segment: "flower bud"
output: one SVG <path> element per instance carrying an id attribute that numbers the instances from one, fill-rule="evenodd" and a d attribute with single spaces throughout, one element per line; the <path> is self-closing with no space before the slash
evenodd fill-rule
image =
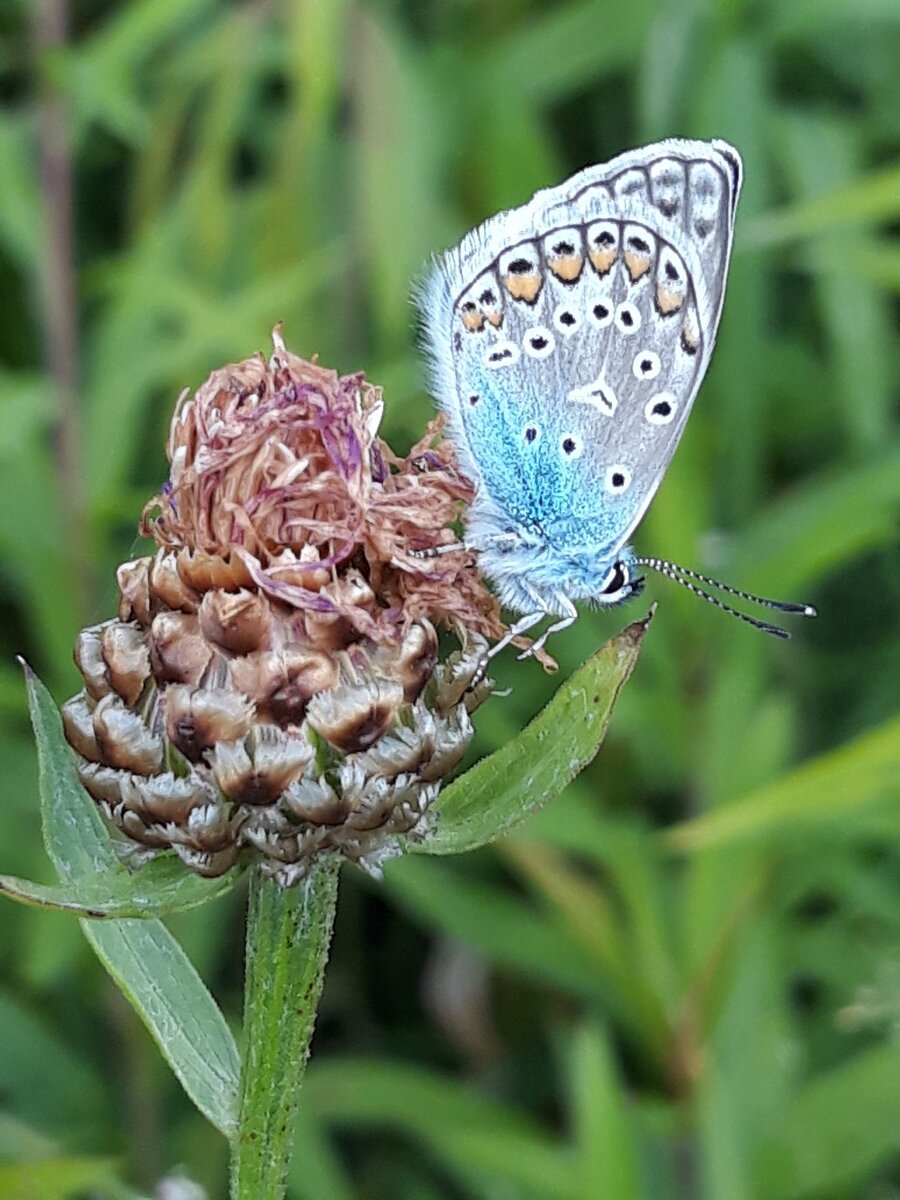
<path id="1" fill-rule="evenodd" d="M 62 707 L 65 734 L 79 758 L 79 777 L 108 819 L 136 845 L 136 862 L 168 849 L 203 876 L 219 875 L 241 860 L 254 861 L 286 886 L 301 880 L 318 857 L 339 853 L 377 874 L 385 859 L 428 832 L 430 807 L 445 776 L 459 763 L 472 735 L 469 711 L 489 692 L 489 683 L 469 692 L 488 641 L 502 633 L 496 602 L 461 554 L 420 569 L 409 548 L 453 537 L 449 529 L 473 494 L 436 422 L 405 459 L 396 456 L 378 435 L 382 398 L 360 375 L 343 377 L 289 353 L 276 331 L 274 353 L 215 371 L 196 393 L 181 396 L 170 430 L 170 479 L 145 510 L 142 532 L 156 541 L 155 553 L 119 566 L 120 618 L 82 631 L 74 651 L 85 689 Z M 464 646 L 441 663 L 436 625 L 455 632 Z"/>

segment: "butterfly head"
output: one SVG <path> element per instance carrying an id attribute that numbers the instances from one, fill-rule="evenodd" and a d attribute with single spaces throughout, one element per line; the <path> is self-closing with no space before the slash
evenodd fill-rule
<path id="1" fill-rule="evenodd" d="M 604 605 L 617 605 L 640 595 L 645 585 L 645 576 L 638 573 L 637 565 L 629 549 L 625 548 L 607 570 L 599 589 L 592 598 L 596 603 Z"/>

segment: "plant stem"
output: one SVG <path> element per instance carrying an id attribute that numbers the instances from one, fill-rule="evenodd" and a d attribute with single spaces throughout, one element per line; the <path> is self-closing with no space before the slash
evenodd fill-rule
<path id="1" fill-rule="evenodd" d="M 67 49 L 69 14 L 67 0 L 38 0 L 33 7 L 35 45 L 39 64 L 38 155 L 43 212 L 41 282 L 41 303 L 45 358 L 57 405 L 56 456 L 70 572 L 69 580 L 78 628 L 92 608 L 84 516 L 85 501 L 81 469 L 81 437 L 78 399 L 79 381 L 78 308 L 74 239 L 74 192 L 69 105 L 52 69 L 55 56 Z"/>
<path id="2" fill-rule="evenodd" d="M 244 1023 L 245 1042 L 241 1086 L 239 1126 L 232 1144 L 231 1200 L 279 1200 L 285 1195 L 286 1179 L 292 1147 L 293 1118 L 308 1056 L 332 933 L 337 894 L 338 860 L 325 860 L 315 865 L 303 884 L 285 890 L 256 871 L 252 873 L 247 927 Z"/>

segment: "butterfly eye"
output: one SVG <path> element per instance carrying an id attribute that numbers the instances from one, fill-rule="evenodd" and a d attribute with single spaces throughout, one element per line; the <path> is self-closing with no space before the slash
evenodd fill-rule
<path id="1" fill-rule="evenodd" d="M 616 464 L 607 468 L 605 476 L 605 487 L 608 492 L 615 495 L 620 494 L 627 490 L 631 482 L 632 477 L 631 472 L 627 467 L 621 464 Z"/>
<path id="2" fill-rule="evenodd" d="M 529 356 L 540 359 L 545 358 L 554 352 L 555 346 L 555 338 L 550 330 L 542 326 L 534 326 L 524 334 L 523 344 L 525 351 Z"/>
<path id="3" fill-rule="evenodd" d="M 662 425 L 670 423 L 674 418 L 677 405 L 673 393 L 663 392 L 652 396 L 645 406 L 644 413 L 646 419 L 649 423 Z"/>
<path id="4" fill-rule="evenodd" d="M 577 433 L 565 433 L 560 441 L 560 449 L 564 457 L 569 460 L 573 460 L 581 457 L 584 451 L 584 446 L 582 438 Z"/>
<path id="5" fill-rule="evenodd" d="M 525 441 L 530 444 L 533 444 L 540 439 L 540 428 L 534 424 L 530 424 L 524 428 L 523 434 Z"/>
<path id="6" fill-rule="evenodd" d="M 649 350 L 641 350 L 634 359 L 632 368 L 634 376 L 640 380 L 653 380 L 659 375 L 661 368 L 661 361 L 659 355 Z"/>
<path id="7" fill-rule="evenodd" d="M 624 589 L 628 582 L 628 574 L 623 563 L 618 560 L 614 565 L 612 570 L 601 590 L 601 594 L 614 594 Z"/>

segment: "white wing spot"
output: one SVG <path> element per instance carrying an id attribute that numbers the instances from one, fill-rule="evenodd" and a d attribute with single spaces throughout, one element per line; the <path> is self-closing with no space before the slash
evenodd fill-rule
<path id="1" fill-rule="evenodd" d="M 601 379 L 592 383 L 571 389 L 567 395 L 567 400 L 574 403 L 586 404 L 595 408 L 606 416 L 611 416 L 615 413 L 618 401 L 613 389 Z"/>
<path id="2" fill-rule="evenodd" d="M 614 464 L 606 469 L 604 484 L 606 491 L 612 494 L 620 494 L 627 490 L 632 480 L 632 474 L 629 468 L 623 464 Z"/>
<path id="3" fill-rule="evenodd" d="M 633 362 L 632 368 L 634 376 L 640 380 L 653 380 L 658 376 L 661 370 L 661 360 L 658 354 L 651 350 L 640 350 Z"/>
<path id="4" fill-rule="evenodd" d="M 560 451 L 565 459 L 572 460 L 580 458 L 584 452 L 584 445 L 583 440 L 578 433 L 571 432 L 563 434 L 560 440 Z"/>
<path id="5" fill-rule="evenodd" d="M 610 324 L 613 319 L 613 302 L 609 299 L 604 298 L 594 303 L 589 311 L 589 318 L 592 324 L 598 328 L 602 328 Z"/>
<path id="6" fill-rule="evenodd" d="M 573 307 L 563 303 L 557 306 L 553 315 L 553 326 L 564 336 L 571 336 L 580 328 L 582 321 L 580 316 Z"/>
<path id="7" fill-rule="evenodd" d="M 485 365 L 491 369 L 499 369 L 513 365 L 520 357 L 520 348 L 510 341 L 497 341 L 486 350 L 484 357 Z"/>
<path id="8" fill-rule="evenodd" d="M 662 425 L 668 424 L 674 419 L 677 409 L 677 402 L 675 396 L 670 392 L 660 392 L 650 398 L 644 408 L 644 414 L 647 421 L 653 424 Z"/>
<path id="9" fill-rule="evenodd" d="M 544 326 L 535 326 L 526 331 L 523 338 L 523 346 L 525 351 L 529 356 L 539 359 L 547 358 L 555 349 L 556 344 L 554 334 Z"/>
<path id="10" fill-rule="evenodd" d="M 615 315 L 615 325 L 623 335 L 629 336 L 637 332 L 641 325 L 642 319 L 639 309 L 633 304 L 629 302 L 623 302 L 617 307 Z"/>

